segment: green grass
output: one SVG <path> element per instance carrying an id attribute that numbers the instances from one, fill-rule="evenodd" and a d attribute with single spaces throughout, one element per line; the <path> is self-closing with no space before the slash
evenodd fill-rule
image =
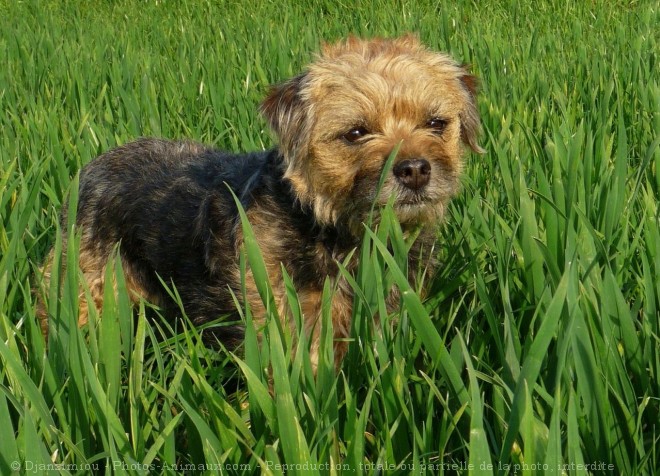
<path id="1" fill-rule="evenodd" d="M 249 7 L 237 2 L 101 1 L 0 1 L 0 474 L 36 473 L 99 474 L 174 474 L 183 468 L 213 474 L 468 474 L 523 474 L 598 474 L 655 475 L 660 471 L 660 211 L 660 43 L 657 32 L 660 10 L 654 2 L 595 1 L 591 2 L 385 2 L 261 2 Z M 321 44 L 350 34 L 390 36 L 413 30 L 428 44 L 472 65 L 483 86 L 478 105 L 483 119 L 485 156 L 469 156 L 461 193 L 453 203 L 436 247 L 443 264 L 423 302 L 408 286 L 401 266 L 407 249 L 394 220 L 387 220 L 364 240 L 360 271 L 351 278 L 357 293 L 352 345 L 341 373 L 333 372 L 330 334 L 323 335 L 318 377 L 313 379 L 304 338 L 296 342 L 271 319 L 260 344 L 254 331 L 248 331 L 242 358 L 204 348 L 197 330 L 188 326 L 171 339 L 163 322 L 132 321 L 120 267 L 110 269 L 120 284 L 87 329 L 76 329 L 78 274 L 72 265 L 61 277 L 61 297 L 51 290 L 49 305 L 59 321 L 46 353 L 35 319 L 33 288 L 39 288 L 38 267 L 51 247 L 61 250 L 58 214 L 80 167 L 102 151 L 140 136 L 189 137 L 234 151 L 267 148 L 273 143 L 255 109 L 269 86 L 298 72 Z M 371 315 L 384 309 L 383 295 L 394 283 L 404 290 L 400 312 L 383 320 L 381 332 L 370 329 Z M 243 265 L 258 266 L 259 253 L 249 246 Z M 70 240 L 68 258 L 75 265 L 77 240 Z M 241 309 L 244 320 L 251 322 L 250 309 Z"/>

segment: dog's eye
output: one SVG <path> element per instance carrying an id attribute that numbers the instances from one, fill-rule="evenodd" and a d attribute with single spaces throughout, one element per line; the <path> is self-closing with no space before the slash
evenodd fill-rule
<path id="1" fill-rule="evenodd" d="M 433 133 L 437 134 L 441 134 L 445 129 L 448 123 L 448 121 L 444 119 L 440 118 L 432 118 L 427 121 L 426 126 L 431 129 Z"/>
<path id="2" fill-rule="evenodd" d="M 370 132 L 367 129 L 361 126 L 356 126 L 348 131 L 342 135 L 342 138 L 349 143 L 353 143 L 365 136 Z"/>

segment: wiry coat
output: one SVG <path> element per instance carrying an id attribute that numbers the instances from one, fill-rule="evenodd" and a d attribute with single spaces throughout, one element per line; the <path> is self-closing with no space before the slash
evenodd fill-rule
<path id="1" fill-rule="evenodd" d="M 410 35 L 401 39 L 364 41 L 351 38 L 345 42 L 325 47 L 322 55 L 304 73 L 272 89 L 260 109 L 279 139 L 279 146 L 271 151 L 233 155 L 188 142 L 143 139 L 105 153 L 88 164 L 81 173 L 77 221 L 82 231 L 80 264 L 96 307 L 102 303 L 106 262 L 118 244 L 129 291 L 134 299 L 142 297 L 158 305 L 173 319 L 179 312 L 159 280 L 175 285 L 188 316 L 196 323 L 203 323 L 226 314 L 235 314 L 234 296 L 242 297 L 238 254 L 243 242 L 242 228 L 230 189 L 239 197 L 257 237 L 280 316 L 288 320 L 286 293 L 281 271 L 283 265 L 297 289 L 306 331 L 310 337 L 312 365 L 316 364 L 319 331 L 318 320 L 324 280 L 330 279 L 336 289 L 331 302 L 337 364 L 345 353 L 354 297 L 349 285 L 339 276 L 337 262 L 343 261 L 362 239 L 364 222 L 373 204 L 383 205 L 394 197 L 394 209 L 404 229 L 423 228 L 410 259 L 420 260 L 419 249 L 431 249 L 446 205 L 458 188 L 464 145 L 481 152 L 476 139 L 479 128 L 474 78 L 446 55 L 429 51 Z M 251 271 L 246 276 L 246 298 L 258 322 L 265 314 Z M 232 346 L 242 339 L 242 326 L 219 327 L 214 337 Z M 394 147 L 399 147 L 396 161 L 379 192 L 377 185 L 387 159 Z M 88 304 L 81 293 L 80 323 L 87 321 Z M 45 332 L 48 326 L 43 305 L 38 312 Z M 51 273 L 50 262 L 45 265 L 45 278 Z"/>

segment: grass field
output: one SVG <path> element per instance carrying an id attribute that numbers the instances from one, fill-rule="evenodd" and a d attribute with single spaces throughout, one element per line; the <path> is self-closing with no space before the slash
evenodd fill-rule
<path id="1" fill-rule="evenodd" d="M 327 1 L 241 3 L 232 1 L 0 1 L 0 474 L 469 474 L 657 475 L 660 471 L 660 215 L 660 7 L 652 1 L 443 2 Z M 35 274 L 51 246 L 62 251 L 57 216 L 81 166 L 103 151 L 141 136 L 188 137 L 234 151 L 270 148 L 273 140 L 255 111 L 269 84 L 292 76 L 310 60 L 322 40 L 332 41 L 350 34 L 390 36 L 416 30 L 424 42 L 471 65 L 482 84 L 479 102 L 487 154 L 468 158 L 461 191 L 440 231 L 437 250 L 443 264 L 425 301 L 407 292 L 394 327 L 384 318 L 382 333 L 372 332 L 368 324 L 389 286 L 406 284 L 399 262 L 405 253 L 394 223 L 387 222 L 366 238 L 356 285 L 354 340 L 341 373 L 334 375 L 326 338 L 317 380 L 313 378 L 302 346 L 292 361 L 291 339 L 271 320 L 260 347 L 253 332 L 247 332 L 244 358 L 204 349 L 194 328 L 184 328 L 177 339 L 162 339 L 163 324 L 133 320 L 118 268 L 119 294 L 108 293 L 102 317 L 80 331 L 75 325 L 77 303 L 76 240 L 71 240 L 60 296 L 51 288 L 48 301 L 60 324 L 46 351 L 35 321 L 33 289 L 41 285 Z M 256 250 L 248 248 L 250 264 L 259 261 Z M 273 393 L 264 368 L 272 368 Z"/>

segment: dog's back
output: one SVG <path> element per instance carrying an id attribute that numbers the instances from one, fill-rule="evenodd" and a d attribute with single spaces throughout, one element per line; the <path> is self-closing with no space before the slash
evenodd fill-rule
<path id="1" fill-rule="evenodd" d="M 229 188 L 233 190 L 246 207 L 260 192 L 262 185 L 261 173 L 269 157 L 269 152 L 235 155 L 214 150 L 193 142 L 176 142 L 158 139 L 141 139 L 104 153 L 81 170 L 76 223 L 82 234 L 80 249 L 80 266 L 97 309 L 102 301 L 106 264 L 118 245 L 128 287 L 134 300 L 142 297 L 160 306 L 168 316 L 180 311 L 160 282 L 159 278 L 169 285 L 175 284 L 183 302 L 195 304 L 186 310 L 193 322 L 203 322 L 235 311 L 231 291 L 237 291 L 239 283 L 235 245 L 238 216 Z M 80 324 L 86 323 L 88 310 L 85 294 L 81 291 Z M 46 311 L 41 307 L 42 328 L 47 329 Z M 49 261 L 46 266 L 47 282 L 51 271 Z M 62 213 L 63 230 L 68 218 Z"/>

